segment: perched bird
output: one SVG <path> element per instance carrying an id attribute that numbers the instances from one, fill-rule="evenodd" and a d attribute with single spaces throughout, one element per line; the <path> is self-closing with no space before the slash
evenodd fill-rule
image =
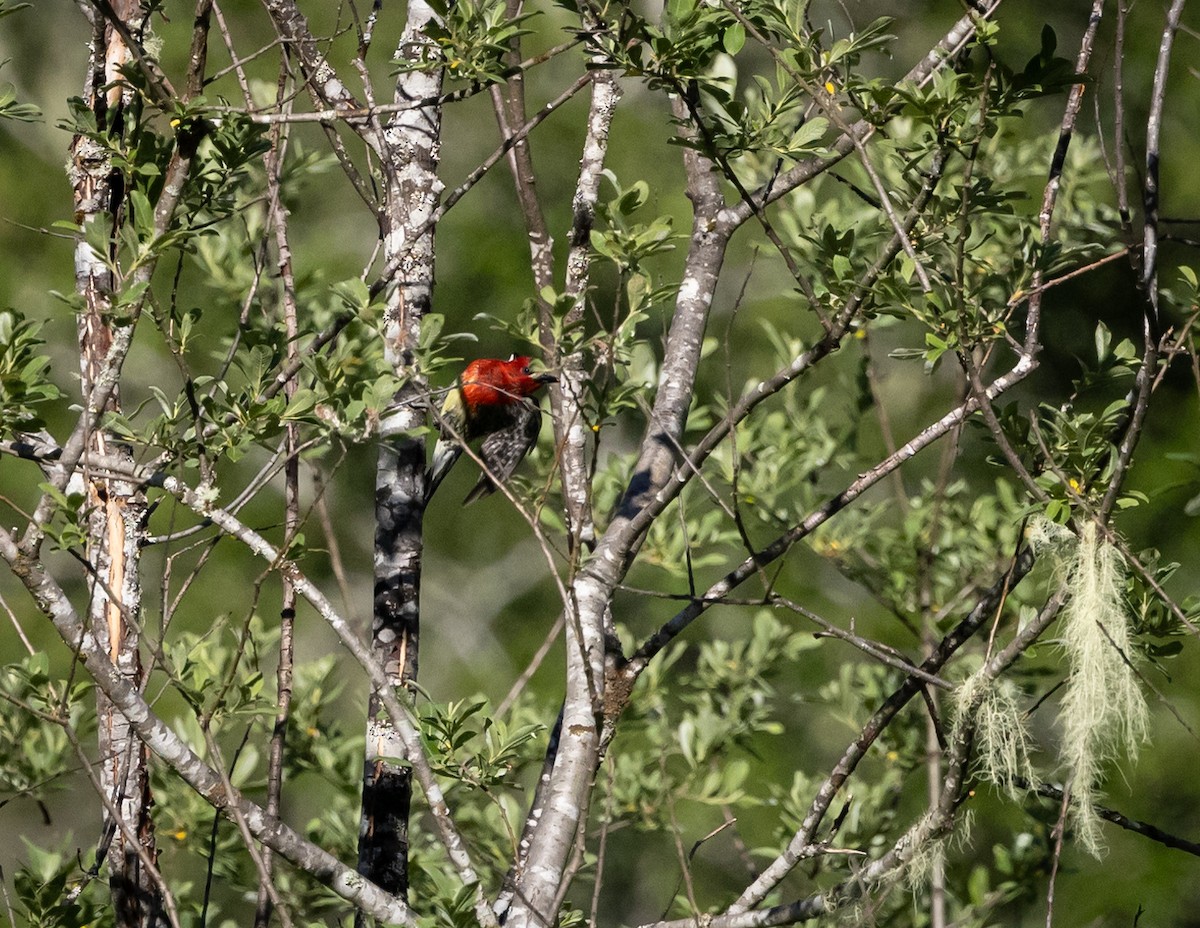
<path id="1" fill-rule="evenodd" d="M 533 396 L 544 384 L 558 381 L 552 374 L 532 371 L 529 357 L 514 355 L 507 360 L 479 359 L 471 362 L 464 370 L 457 384 L 449 392 L 439 413 L 441 434 L 435 446 L 432 464 L 427 476 L 427 502 L 462 452 L 464 444 L 483 438 L 478 455 L 487 467 L 464 501 L 464 506 L 496 490 L 496 480 L 506 481 L 536 442 L 541 422 L 541 411 Z"/>

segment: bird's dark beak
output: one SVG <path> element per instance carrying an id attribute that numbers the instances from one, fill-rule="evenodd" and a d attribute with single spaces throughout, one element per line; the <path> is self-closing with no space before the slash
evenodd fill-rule
<path id="1" fill-rule="evenodd" d="M 533 375 L 533 379 L 540 383 L 557 383 L 559 379 L 558 377 L 548 372 L 543 372 Z"/>

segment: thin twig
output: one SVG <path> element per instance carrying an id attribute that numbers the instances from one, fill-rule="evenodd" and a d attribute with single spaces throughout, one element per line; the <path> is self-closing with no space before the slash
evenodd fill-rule
<path id="1" fill-rule="evenodd" d="M 1145 822 L 1129 818 L 1121 813 L 1109 808 L 1097 805 L 1094 810 L 1098 816 L 1126 830 L 1139 834 L 1167 847 L 1182 851 L 1200 858 L 1200 843 L 1179 837 Z M 1034 786 L 1018 778 L 1014 782 L 1018 788 L 1031 789 L 1039 795 L 1057 801 L 1064 800 L 1064 790 L 1049 784 L 1040 783 Z"/>
<path id="2" fill-rule="evenodd" d="M 1046 899 L 1046 928 L 1052 928 L 1055 896 L 1056 880 L 1060 864 L 1066 826 L 1066 819 L 1070 803 L 1070 785 L 1062 792 L 1058 818 L 1052 832 L 1053 844 L 1051 866 L 1047 884 Z"/>

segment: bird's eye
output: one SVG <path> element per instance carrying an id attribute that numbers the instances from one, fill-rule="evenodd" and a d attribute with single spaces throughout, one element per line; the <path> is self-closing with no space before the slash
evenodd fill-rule
<path id="1" fill-rule="evenodd" d="M 528 365 L 522 370 L 524 375 L 528 376 L 532 374 L 532 367 Z"/>

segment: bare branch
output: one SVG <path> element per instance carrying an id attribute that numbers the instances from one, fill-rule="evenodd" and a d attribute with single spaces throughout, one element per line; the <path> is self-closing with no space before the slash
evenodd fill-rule
<path id="1" fill-rule="evenodd" d="M 968 781 L 967 770 L 974 730 L 971 718 L 987 687 L 980 686 L 976 704 L 962 710 L 964 723 L 959 726 L 949 750 L 946 763 L 947 773 L 941 785 L 939 801 L 898 838 L 887 852 L 872 860 L 856 874 L 824 892 L 786 904 L 760 909 L 736 907 L 721 915 L 705 917 L 707 928 L 759 928 L 791 924 L 835 912 L 856 901 L 904 870 L 919 851 L 949 832 L 952 827 Z M 979 672 L 984 680 L 992 681 L 1036 640 L 1055 619 L 1061 604 L 1061 596 L 1050 598 L 1036 618 L 999 654 Z M 693 928 L 695 919 L 657 922 L 642 928 Z M 821 853 L 823 849 L 814 846 L 811 853 Z"/>
<path id="2" fill-rule="evenodd" d="M 1098 816 L 1124 829 L 1140 835 L 1170 848 L 1182 851 L 1193 856 L 1200 857 L 1200 843 L 1177 836 L 1149 823 L 1130 818 L 1115 810 L 1102 806 L 1096 806 L 1095 811 Z M 1034 785 L 1018 780 L 1018 787 L 1031 790 L 1039 795 L 1058 802 L 1064 801 L 1064 790 L 1051 784 L 1042 783 Z"/>
<path id="3" fill-rule="evenodd" d="M 741 895 L 730 909 L 730 913 L 752 910 L 802 860 L 814 853 L 817 830 L 836 796 L 874 742 L 897 714 L 922 688 L 921 680 L 909 676 L 882 704 L 871 717 L 856 740 L 849 745 L 827 779 L 821 784 L 803 821 L 786 848 Z M 1033 555 L 1026 549 L 1016 556 L 1003 576 L 984 593 L 969 614 L 944 638 L 920 667 L 927 673 L 937 673 L 967 640 L 988 623 L 998 618 L 1009 593 L 1033 567 Z"/>
<path id="4" fill-rule="evenodd" d="M 713 584 L 700 599 L 695 601 L 670 620 L 640 646 L 624 669 L 624 673 L 636 678 L 656 654 L 707 608 L 709 603 L 717 601 L 764 565 L 775 560 L 839 511 L 920 451 L 953 430 L 978 408 L 980 398 L 973 396 L 941 417 L 896 451 L 862 474 L 839 493 L 814 510 L 799 523 Z M 1006 392 L 1030 374 L 1035 366 L 1034 359 L 1022 355 L 1013 369 L 990 384 L 984 393 L 985 398 L 992 399 Z"/>
<path id="5" fill-rule="evenodd" d="M 1174 37 L 1179 28 L 1185 0 L 1173 0 L 1167 13 L 1166 22 L 1161 35 L 1159 51 L 1150 98 L 1150 109 L 1147 117 L 1146 166 L 1143 193 L 1143 250 L 1142 283 L 1156 323 L 1158 315 L 1158 294 L 1157 290 L 1158 252 L 1159 184 L 1160 139 L 1166 90 L 1166 83 Z"/>
<path id="6" fill-rule="evenodd" d="M 738 399 L 727 414 L 713 426 L 697 444 L 686 461 L 623 528 L 625 535 L 623 541 L 632 545 L 699 470 L 702 464 L 739 423 L 747 418 L 759 404 L 810 371 L 817 363 L 837 350 L 867 301 L 872 287 L 901 250 L 900 234 L 894 234 L 883 248 L 873 264 L 864 272 L 853 292 L 820 341 Z M 946 150 L 939 150 L 933 160 L 927 178 L 902 225 L 905 235 L 918 222 L 944 171 L 948 156 Z"/>

